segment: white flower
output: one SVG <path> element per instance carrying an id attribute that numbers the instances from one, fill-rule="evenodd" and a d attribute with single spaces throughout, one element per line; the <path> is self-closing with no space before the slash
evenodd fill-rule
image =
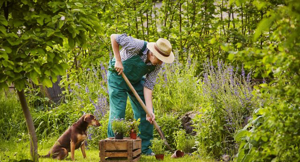
<path id="1" fill-rule="evenodd" d="M 19 29 L 17 33 L 19 35 L 22 33 L 20 29 Z"/>
<path id="2" fill-rule="evenodd" d="M 65 20 L 65 16 L 63 16 L 62 15 L 61 20 Z"/>
<path id="3" fill-rule="evenodd" d="M 32 12 L 36 11 L 33 9 L 35 8 L 33 8 L 28 9 Z"/>

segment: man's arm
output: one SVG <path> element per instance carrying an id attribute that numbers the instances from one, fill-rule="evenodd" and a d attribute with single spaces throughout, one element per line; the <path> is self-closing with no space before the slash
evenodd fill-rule
<path id="1" fill-rule="evenodd" d="M 147 113 L 146 117 L 146 121 L 147 119 L 152 125 L 152 121 L 156 120 L 155 119 L 155 116 L 153 112 L 152 96 L 152 90 L 151 90 L 146 87 L 144 87 L 144 94 L 146 107 L 149 113 L 150 113 L 150 117 Z"/>
<path id="2" fill-rule="evenodd" d="M 114 65 L 116 72 L 117 70 L 118 74 L 119 76 L 123 71 L 124 68 L 122 64 L 120 53 L 119 49 L 119 45 L 116 40 L 116 36 L 117 36 L 116 34 L 112 34 L 111 37 L 111 43 L 114 54 L 115 60 L 116 58 L 115 67 Z"/>

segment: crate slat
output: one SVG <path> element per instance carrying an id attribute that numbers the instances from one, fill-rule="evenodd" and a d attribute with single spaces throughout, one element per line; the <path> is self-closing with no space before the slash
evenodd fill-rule
<path id="1" fill-rule="evenodd" d="M 137 139 L 137 141 L 133 142 L 133 150 L 140 148 L 141 148 L 141 139 Z"/>
<path id="2" fill-rule="evenodd" d="M 135 157 L 141 154 L 141 149 L 136 149 L 138 150 L 133 151 L 132 155 L 133 153 L 133 157 Z"/>
<path id="3" fill-rule="evenodd" d="M 128 153 L 126 152 L 105 152 L 105 156 L 108 157 L 127 157 L 128 155 Z"/>
<path id="4" fill-rule="evenodd" d="M 99 146 L 100 154 L 99 152 L 100 160 L 102 162 L 138 162 L 141 156 L 141 140 L 140 138 L 136 139 L 131 139 L 127 137 L 128 138 L 120 139 L 108 138 L 99 142 Z"/>
<path id="5" fill-rule="evenodd" d="M 105 141 L 106 149 L 107 151 L 122 150 L 127 150 L 127 141 Z"/>

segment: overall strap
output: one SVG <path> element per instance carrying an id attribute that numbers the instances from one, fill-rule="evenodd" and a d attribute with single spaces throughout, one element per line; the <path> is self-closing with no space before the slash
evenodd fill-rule
<path id="1" fill-rule="evenodd" d="M 147 42 L 145 40 L 144 43 L 143 47 L 139 53 L 139 56 L 142 56 L 143 54 L 144 49 L 145 50 L 147 46 Z"/>

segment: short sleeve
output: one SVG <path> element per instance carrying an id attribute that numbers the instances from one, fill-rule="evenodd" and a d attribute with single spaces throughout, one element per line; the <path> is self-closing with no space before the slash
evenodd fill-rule
<path id="1" fill-rule="evenodd" d="M 116 41 L 120 46 L 127 51 L 127 53 L 135 54 L 139 54 L 139 53 L 142 49 L 144 45 L 144 41 L 139 39 L 134 38 L 130 36 L 127 36 L 127 34 L 118 34 L 116 37 Z"/>
<path id="2" fill-rule="evenodd" d="M 160 65 L 156 66 L 155 70 L 150 73 L 146 75 L 145 84 L 144 82 L 144 87 L 146 87 L 151 90 L 153 90 L 156 83 L 156 80 L 159 72 L 162 67 L 163 66 Z"/>

